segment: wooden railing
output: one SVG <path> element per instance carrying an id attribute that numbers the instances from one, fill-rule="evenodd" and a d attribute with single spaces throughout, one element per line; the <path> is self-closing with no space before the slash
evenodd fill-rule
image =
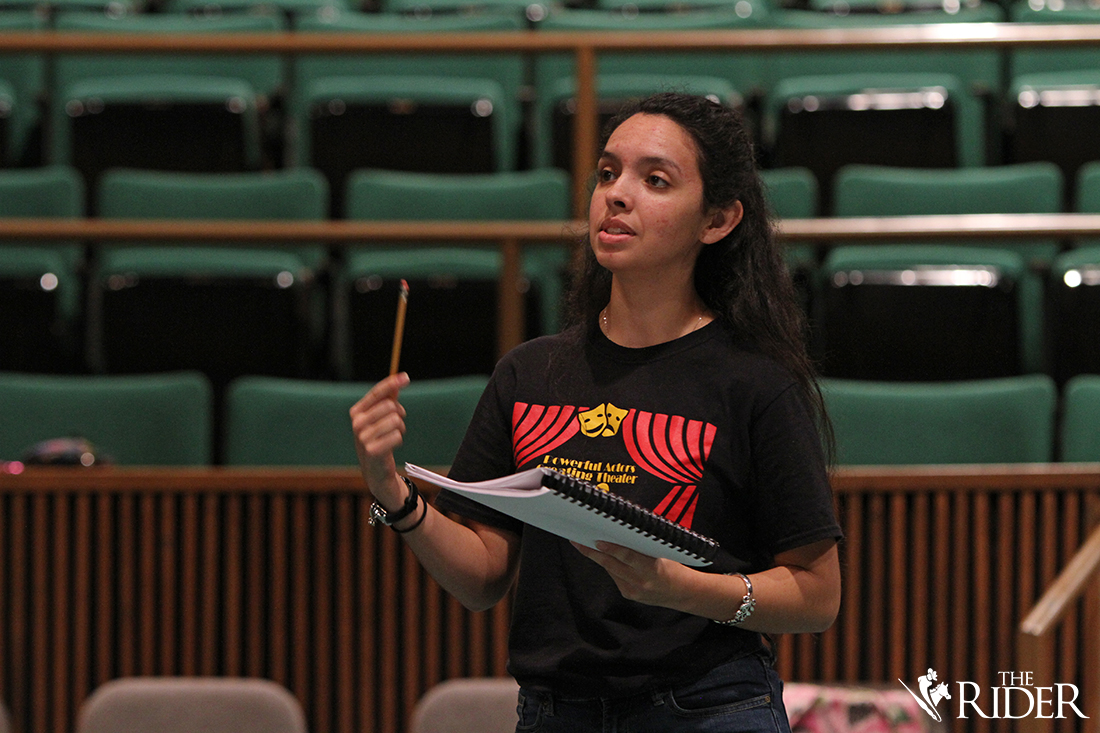
<path id="1" fill-rule="evenodd" d="M 1057 628 L 1074 607 L 1083 603 L 1086 634 L 1081 646 L 1085 660 L 1093 660 L 1084 669 L 1083 685 L 1085 698 L 1093 702 L 1100 699 L 1100 619 L 1100 508 L 1093 503 L 1087 526 L 1094 528 L 1085 542 L 1019 625 L 1017 643 L 1018 669 L 1034 671 L 1036 686 L 1052 686 L 1059 682 L 1055 669 Z M 1053 718 L 1030 717 L 1021 723 L 1021 733 L 1052 733 L 1055 727 Z M 1091 716 L 1082 727 L 1083 733 L 1096 733 L 1100 726 L 1096 716 Z"/>
<path id="2" fill-rule="evenodd" d="M 242 221 L 82 219 L 34 219 L 0 218 L 0 247 L 7 241 L 40 241 L 63 240 L 147 242 L 154 243 L 220 241 L 242 244 L 269 244 L 273 242 L 324 241 L 336 244 L 375 242 L 414 242 L 499 243 L 502 255 L 499 294 L 498 351 L 501 355 L 524 340 L 524 305 L 520 287 L 522 247 L 526 245 L 574 247 L 580 242 L 587 225 L 581 220 L 553 222 L 540 221 L 430 222 L 406 221 Z M 864 243 L 949 239 L 960 241 L 995 238 L 1046 238 L 1067 239 L 1100 237 L 1100 214 L 980 214 L 972 215 L 790 219 L 779 222 L 779 237 L 786 242 L 812 243 L 827 247 L 837 243 L 858 241 Z"/>
<path id="3" fill-rule="evenodd" d="M 467 613 L 428 578 L 394 532 L 366 525 L 368 498 L 354 470 L 167 469 L 119 468 L 90 470 L 32 469 L 20 475 L 0 475 L 0 698 L 8 702 L 20 733 L 70 733 L 79 704 L 96 685 L 122 675 L 246 675 L 270 678 L 287 686 L 301 700 L 316 733 L 402 733 L 418 695 L 443 678 L 504 674 L 507 650 L 508 604 L 484 613 Z M 1026 465 L 839 469 L 832 480 L 843 527 L 844 598 L 839 620 L 824 634 L 783 637 L 779 641 L 780 671 L 789 680 L 910 683 L 932 666 L 948 681 L 971 680 L 987 689 L 998 671 L 1016 669 L 1016 626 L 1081 545 L 1100 497 L 1100 466 Z M 1099 658 L 1083 654 L 1083 641 L 1099 629 L 1076 604 L 1067 609 L 1051 655 L 1054 678 L 1068 684 L 1095 677 Z M 954 733 L 1008 733 L 1011 720 L 949 720 Z M 1056 720 L 1058 733 L 1078 733 L 1080 720 Z M 1100 716 L 1100 700 L 1086 695 L 1082 710 Z"/>

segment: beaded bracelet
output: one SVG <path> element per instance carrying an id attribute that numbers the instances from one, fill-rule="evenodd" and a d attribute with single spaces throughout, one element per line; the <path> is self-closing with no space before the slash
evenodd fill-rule
<path id="1" fill-rule="evenodd" d="M 428 512 L 428 506 L 426 501 L 421 497 L 420 502 L 423 506 L 422 512 L 418 520 L 410 526 L 404 529 L 400 529 L 391 525 L 391 529 L 400 534 L 408 533 L 420 526 L 424 521 Z"/>

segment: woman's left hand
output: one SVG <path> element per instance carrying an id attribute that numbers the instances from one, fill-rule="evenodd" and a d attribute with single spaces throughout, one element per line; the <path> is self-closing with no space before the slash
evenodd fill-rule
<path id="1" fill-rule="evenodd" d="M 841 580 L 836 540 L 826 539 L 776 554 L 774 567 L 752 574 L 753 597 L 756 601 L 755 610 L 741 628 L 766 633 L 816 633 L 827 629 L 836 618 L 841 598 Z M 598 542 L 595 550 L 573 543 L 577 550 L 606 570 L 625 599 L 672 609 L 714 620 L 726 620 L 733 617 L 743 602 L 747 587 L 741 578 L 718 573 L 703 572 L 666 559 L 656 559 L 610 543 Z"/>
<path id="2" fill-rule="evenodd" d="M 689 587 L 688 575 L 697 572 L 672 560 L 651 557 L 619 545 L 600 541 L 594 549 L 572 542 L 580 553 L 595 562 L 606 570 L 624 598 L 650 605 L 677 608 L 682 605 L 683 597 Z"/>

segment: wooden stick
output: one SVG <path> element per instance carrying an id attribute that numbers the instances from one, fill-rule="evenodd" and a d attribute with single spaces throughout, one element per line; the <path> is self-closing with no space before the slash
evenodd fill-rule
<path id="1" fill-rule="evenodd" d="M 407 281 L 402 279 L 398 303 L 389 375 L 392 376 L 398 372 L 408 298 L 409 288 Z"/>

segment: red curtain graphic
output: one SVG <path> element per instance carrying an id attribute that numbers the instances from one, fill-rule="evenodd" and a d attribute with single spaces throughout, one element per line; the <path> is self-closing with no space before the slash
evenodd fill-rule
<path id="1" fill-rule="evenodd" d="M 572 406 L 553 406 L 533 405 L 517 402 L 513 409 L 513 442 L 516 467 L 521 467 L 532 459 L 549 452 L 572 438 L 579 430 L 579 423 L 575 418 L 579 408 Z"/>
<path id="2" fill-rule="evenodd" d="M 676 416 L 632 410 L 622 424 L 622 432 L 627 450 L 638 467 L 675 485 L 654 511 L 686 527 L 691 527 L 697 500 L 697 485 L 700 480 L 716 434 L 716 427 L 708 423 Z"/>

